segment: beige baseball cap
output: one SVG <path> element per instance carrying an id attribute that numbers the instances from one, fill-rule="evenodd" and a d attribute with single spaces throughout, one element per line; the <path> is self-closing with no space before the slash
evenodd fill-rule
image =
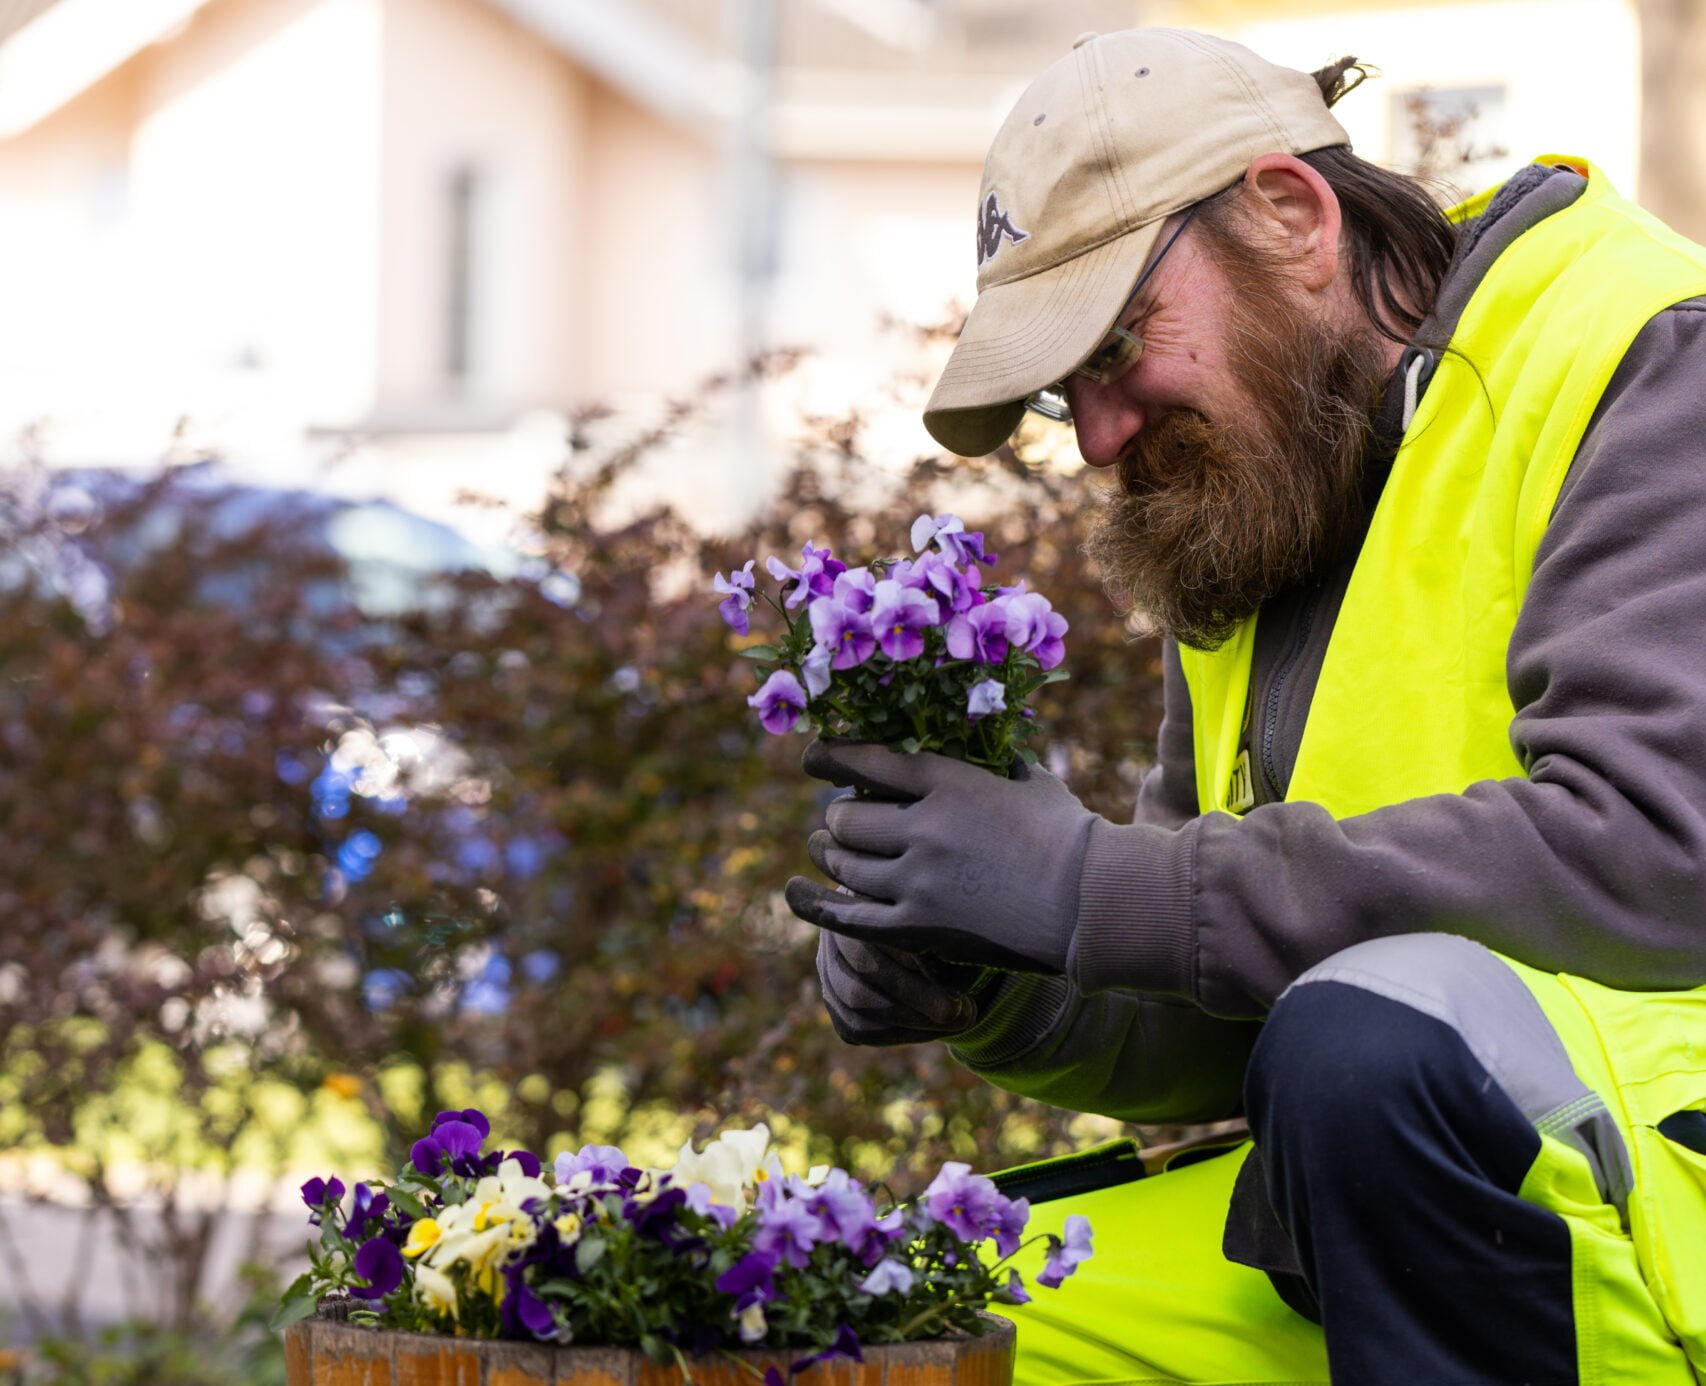
<path id="1" fill-rule="evenodd" d="M 1309 74 L 1273 65 L 1242 46 L 1210 35 L 1179 29 L 1145 28 L 1082 37 L 1026 90 L 998 132 L 986 161 L 977 210 L 978 297 L 924 413 L 925 426 L 937 442 L 963 456 L 983 455 L 1001 445 L 1019 424 L 1026 397 L 1068 375 L 1094 351 L 1111 329 L 1168 216 L 1234 184 L 1258 156 L 1272 152 L 1299 154 L 1351 142 Z"/>

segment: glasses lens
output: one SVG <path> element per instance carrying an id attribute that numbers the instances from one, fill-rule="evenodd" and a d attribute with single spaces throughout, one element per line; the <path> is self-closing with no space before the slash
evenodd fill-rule
<path id="1" fill-rule="evenodd" d="M 1034 393 L 1026 401 L 1026 406 L 1029 411 L 1056 422 L 1071 423 L 1071 412 L 1064 391 L 1060 385 L 1056 384 Z"/>

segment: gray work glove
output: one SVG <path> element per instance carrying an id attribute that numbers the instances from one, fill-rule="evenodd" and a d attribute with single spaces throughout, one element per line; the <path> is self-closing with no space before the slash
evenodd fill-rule
<path id="1" fill-rule="evenodd" d="M 819 934 L 817 965 L 823 997 L 837 1035 L 847 1043 L 859 1045 L 892 1045 L 928 1042 L 952 1037 L 965 1031 L 977 1020 L 980 1008 L 975 998 L 984 969 L 925 961 L 905 953 L 824 931 Z"/>
<path id="2" fill-rule="evenodd" d="M 1058 779 L 1040 767 L 1028 767 L 1019 778 L 1005 779 L 985 769 L 930 753 L 906 755 L 875 744 L 818 740 L 804 754 L 806 772 L 837 784 L 858 786 L 869 797 L 836 799 L 826 810 L 827 831 L 812 834 L 807 850 L 818 868 L 856 894 L 839 894 L 799 876 L 788 881 L 788 905 L 800 918 L 840 935 L 947 960 L 1023 972 L 1067 973 L 1076 928 L 1080 878 L 1091 826 L 1097 820 Z"/>

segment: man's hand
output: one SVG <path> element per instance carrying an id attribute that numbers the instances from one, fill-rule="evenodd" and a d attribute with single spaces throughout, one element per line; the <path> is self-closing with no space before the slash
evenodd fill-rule
<path id="1" fill-rule="evenodd" d="M 905 755 L 877 745 L 819 740 L 808 748 L 803 763 L 808 773 L 840 785 L 854 784 L 873 797 L 837 799 L 826 811 L 827 832 L 814 833 L 807 848 L 815 865 L 856 894 L 839 894 L 798 876 L 789 881 L 786 894 L 790 908 L 802 919 L 847 937 L 958 962 L 1031 972 L 1066 972 L 1076 925 L 1082 865 L 1093 816 L 1054 775 L 1032 766 L 1020 778 L 1004 779 L 981 768 L 932 754 Z"/>
<path id="2" fill-rule="evenodd" d="M 929 964 L 909 955 L 825 931 L 819 934 L 817 965 L 823 997 L 838 1036 L 847 1043 L 861 1045 L 891 1045 L 928 1042 L 958 1035 L 975 1023 L 979 1008 L 972 994 L 983 970 L 940 963 Z"/>

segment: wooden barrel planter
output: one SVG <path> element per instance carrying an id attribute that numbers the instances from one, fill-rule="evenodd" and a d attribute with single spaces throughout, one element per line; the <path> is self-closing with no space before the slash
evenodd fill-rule
<path id="1" fill-rule="evenodd" d="M 392 1331 L 345 1323 L 329 1317 L 314 1317 L 283 1330 L 287 1386 L 681 1386 L 681 1370 L 656 1364 L 635 1349 L 540 1345 Z M 1016 1331 L 1010 1321 L 988 1315 L 992 1330 L 984 1336 L 934 1339 L 902 1344 L 865 1346 L 863 1363 L 840 1358 L 817 1364 L 789 1380 L 791 1386 L 1011 1386 Z M 777 1367 L 786 1378 L 788 1363 L 802 1352 L 742 1351 L 735 1355 L 757 1372 L 718 1356 L 690 1359 L 696 1386 L 761 1386 L 765 1369 Z"/>

